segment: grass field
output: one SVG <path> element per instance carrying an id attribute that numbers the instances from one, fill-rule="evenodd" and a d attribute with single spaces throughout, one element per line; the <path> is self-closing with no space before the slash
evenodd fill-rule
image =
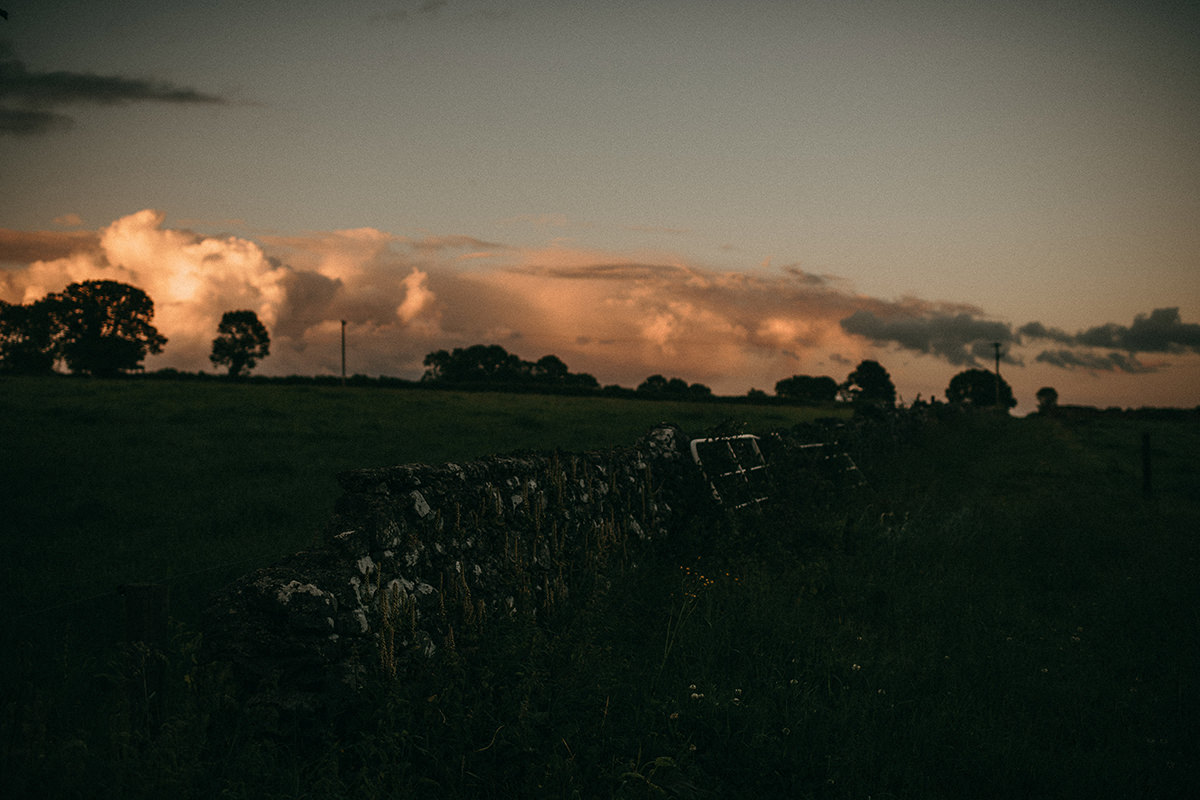
<path id="1" fill-rule="evenodd" d="M 4 450 L 0 478 L 4 493 L 4 537 L 0 544 L 5 606 L 21 613 L 112 590 L 119 584 L 169 579 L 231 565 L 216 578 L 223 581 L 310 544 L 329 518 L 339 492 L 335 476 L 343 470 L 417 462 L 438 463 L 518 450 L 579 450 L 627 445 L 665 419 L 697 432 L 731 419 L 759 428 L 780 428 L 828 412 L 803 408 L 439 391 L 233 384 L 218 382 L 100 381 L 65 379 L 8 379 L 0 384 L 0 437 Z M 187 594 L 175 592 L 180 612 L 191 615 Z M 208 576 L 184 587 L 198 590 L 215 585 Z"/>
<path id="2" fill-rule="evenodd" d="M 386 390 L 178 383 L 8 380 L 0 384 L 4 646 L 2 794 L 12 796 L 377 797 L 1189 797 L 1200 780 L 1200 702 L 1194 670 L 1200 662 L 1200 472 L 1200 430 L 1195 423 L 972 418 L 934 426 L 913 442 L 862 458 L 871 487 L 835 509 L 781 509 L 760 519 L 721 521 L 675 541 L 580 610 L 542 624 L 500 626 L 471 658 L 449 654 L 424 676 L 375 690 L 366 706 L 319 722 L 318 730 L 260 733 L 230 700 L 219 676 L 196 664 L 195 616 L 208 590 L 313 540 L 333 509 L 336 471 L 361 466 L 460 459 L 513 449 L 580 449 L 628 443 L 657 421 L 670 420 L 693 432 L 731 419 L 755 430 L 788 426 L 813 414 L 800 409 Z M 151 577 L 169 581 L 176 620 L 165 719 L 149 726 L 130 707 L 130 660 L 118 650 L 121 606 L 114 586 Z M 1139 439 L 1145 429 L 1154 441 L 1154 496 L 1141 496 Z"/>

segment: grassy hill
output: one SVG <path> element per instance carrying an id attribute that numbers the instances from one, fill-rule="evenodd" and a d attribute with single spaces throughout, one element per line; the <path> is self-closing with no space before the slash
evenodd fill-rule
<path id="1" fill-rule="evenodd" d="M 220 675 L 195 663 L 196 633 L 189 620 L 206 588 L 304 544 L 320 529 L 336 495 L 332 474 L 349 467 L 466 458 L 494 451 L 558 446 L 575 449 L 626 443 L 662 419 L 696 431 L 730 417 L 754 428 L 786 426 L 805 417 L 800 409 L 332 388 L 64 380 L 0 382 L 4 598 L 11 615 L 4 625 L 1 791 L 5 796 L 448 797 L 1186 797 L 1200 781 L 1200 699 L 1193 674 L 1200 657 L 1199 427 L 1193 422 L 960 418 L 862 457 L 870 488 L 829 508 L 780 508 L 761 518 L 719 521 L 676 542 L 574 613 L 536 625 L 498 626 L 476 653 L 448 652 L 427 674 L 375 689 L 364 706 L 327 718 L 274 725 L 232 702 Z M 152 576 L 168 579 L 178 619 L 164 665 L 168 680 L 163 720 L 140 717 L 131 686 L 148 667 L 118 648 L 120 603 L 109 599 L 113 584 Z M 1142 496 L 1140 443 L 1151 434 L 1155 492 Z"/>

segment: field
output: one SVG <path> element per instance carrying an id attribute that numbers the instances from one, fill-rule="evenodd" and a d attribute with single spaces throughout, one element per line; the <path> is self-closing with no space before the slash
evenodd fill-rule
<path id="1" fill-rule="evenodd" d="M 787 427 L 829 410 L 332 387 L 23 379 L 0 381 L 0 597 L 4 601 L 0 789 L 3 796 L 450 797 L 1184 797 L 1200 780 L 1196 664 L 1200 663 L 1200 499 L 1197 423 L 968 418 L 931 426 L 914 440 L 858 454 L 870 487 L 828 509 L 777 509 L 761 518 L 722 520 L 671 543 L 588 605 L 539 625 L 499 626 L 477 653 L 448 656 L 425 676 L 375 690 L 364 706 L 299 729 L 265 731 L 230 699 L 221 675 L 196 662 L 198 613 L 213 588 L 313 541 L 331 514 L 340 470 L 413 461 L 445 461 L 522 449 L 581 449 L 629 443 L 657 421 L 673 421 L 693 433 L 730 421 L 753 431 Z M 122 647 L 122 584 L 154 580 L 170 584 L 173 622 L 163 719 L 141 717 L 130 687 L 146 666 Z M 1143 430 L 1153 437 L 1154 493 L 1142 496 L 1139 445 Z"/>

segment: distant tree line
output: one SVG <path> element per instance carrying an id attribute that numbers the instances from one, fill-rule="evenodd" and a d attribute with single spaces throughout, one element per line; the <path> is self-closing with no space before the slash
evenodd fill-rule
<path id="1" fill-rule="evenodd" d="M 168 340 L 153 326 L 154 303 L 142 289 L 112 280 L 89 280 L 70 284 L 62 291 L 26 304 L 0 303 L 0 374 L 51 374 L 60 362 L 73 374 L 108 376 L 141 371 L 146 355 L 160 353 Z M 422 385 L 524 391 L 550 391 L 652 399 L 709 400 L 715 397 L 709 386 L 659 374 L 650 375 L 634 390 L 615 385 L 602 387 L 589 373 L 573 373 L 559 357 L 550 354 L 530 363 L 496 345 L 477 345 L 431 352 L 424 357 Z M 864 360 L 840 383 L 828 376 L 794 375 L 776 382 L 774 398 L 755 388 L 742 399 L 748 402 L 778 402 L 823 405 L 844 402 L 859 407 L 893 408 L 898 396 L 888 371 L 876 361 Z M 223 313 L 209 359 L 215 366 L 227 368 L 229 377 L 241 378 L 269 354 L 270 334 L 252 310 L 234 310 Z M 962 407 L 1010 409 L 1017 404 L 1010 385 L 994 372 L 972 367 L 953 376 L 945 392 L 948 403 Z M 1049 415 L 1059 411 L 1057 390 L 1045 386 L 1037 391 L 1038 413 Z M 379 378 L 378 385 L 406 385 L 408 381 Z M 359 385 L 370 381 L 364 376 L 354 376 Z M 913 405 L 930 405 L 918 398 Z"/>
<path id="2" fill-rule="evenodd" d="M 435 351 L 425 356 L 423 363 L 425 370 L 421 381 L 451 386 L 534 387 L 586 390 L 598 390 L 601 386 L 594 376 L 586 373 L 572 373 L 558 356 L 546 355 L 534 362 L 526 361 L 506 351 L 501 345 L 478 345 Z"/>
<path id="3" fill-rule="evenodd" d="M 713 398 L 713 392 L 708 386 L 698 383 L 690 383 L 678 377 L 666 378 L 660 374 L 650 376 L 637 387 L 636 392 L 638 396 L 654 399 L 673 399 L 706 400 Z"/>

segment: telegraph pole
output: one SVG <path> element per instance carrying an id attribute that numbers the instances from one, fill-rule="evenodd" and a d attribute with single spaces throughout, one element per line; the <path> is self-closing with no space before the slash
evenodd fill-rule
<path id="1" fill-rule="evenodd" d="M 346 324 L 346 320 L 342 319 L 341 322 L 341 383 L 344 387 L 346 383 L 346 342 L 345 338 Z"/>
<path id="2" fill-rule="evenodd" d="M 1001 343 L 994 341 L 993 346 L 995 349 L 995 403 L 998 409 L 1000 409 L 1001 403 L 1000 380 L 1001 382 L 1000 371 L 1000 355 Z"/>

